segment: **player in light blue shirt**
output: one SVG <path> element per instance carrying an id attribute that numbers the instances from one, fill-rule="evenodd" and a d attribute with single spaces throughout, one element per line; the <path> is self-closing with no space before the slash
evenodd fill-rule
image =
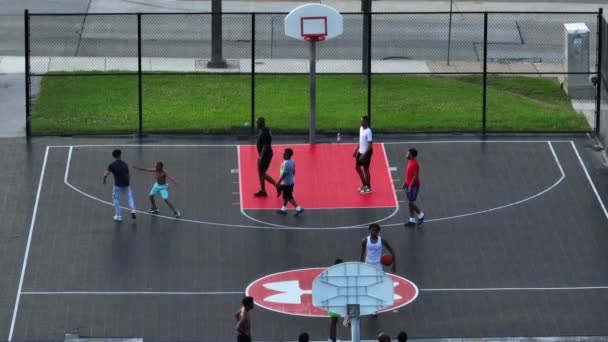
<path id="1" fill-rule="evenodd" d="M 284 149 L 283 158 L 284 160 L 281 166 L 280 177 L 277 183 L 277 191 L 279 196 L 283 194 L 283 203 L 281 208 L 278 212 L 283 215 L 287 214 L 287 202 L 291 203 L 296 209 L 295 217 L 302 214 L 304 210 L 295 200 L 293 196 L 293 191 L 295 183 L 295 163 L 292 158 L 293 154 L 293 150 L 289 148 Z"/>

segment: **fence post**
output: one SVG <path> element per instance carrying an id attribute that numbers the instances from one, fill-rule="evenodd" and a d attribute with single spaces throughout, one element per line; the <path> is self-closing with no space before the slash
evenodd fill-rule
<path id="1" fill-rule="evenodd" d="M 484 11 L 484 35 L 483 70 L 483 85 L 482 116 L 482 134 L 486 135 L 486 125 L 487 117 L 486 119 L 487 111 L 487 61 L 488 39 L 488 13 Z"/>
<path id="2" fill-rule="evenodd" d="M 143 134 L 143 111 L 142 76 L 142 40 L 141 17 L 141 13 L 137 13 L 137 33 L 138 41 L 137 39 L 138 49 L 138 121 L 139 119 L 138 128 L 138 135 L 141 137 Z"/>
<path id="3" fill-rule="evenodd" d="M 24 9 L 24 30 L 25 39 L 24 37 L 25 51 L 24 50 L 25 58 L 25 110 L 26 132 L 26 137 L 29 138 L 31 137 L 31 117 L 30 98 L 31 94 L 30 65 L 30 36 L 29 13 L 28 9 Z"/>
<path id="4" fill-rule="evenodd" d="M 603 15 L 603 9 L 599 7 L 598 16 L 597 41 L 596 46 L 597 50 L 596 63 L 596 76 L 597 80 L 595 85 L 596 89 L 596 107 L 595 134 L 599 134 L 600 129 L 601 109 L 602 81 L 602 68 L 606 67 L 602 63 L 603 54 L 602 56 L 603 42 L 603 37 L 605 33 L 603 31 L 604 22 Z"/>
<path id="5" fill-rule="evenodd" d="M 372 121 L 372 113 L 371 109 L 372 93 L 372 36 L 372 14 L 371 9 L 364 15 L 368 16 L 367 36 L 368 40 L 367 45 L 367 76 L 366 74 L 367 82 L 367 86 L 368 90 L 367 93 L 367 114 L 369 121 L 368 123 L 371 127 Z"/>
<path id="6" fill-rule="evenodd" d="M 250 132 L 252 137 L 255 133 L 255 75 L 255 42 L 256 38 L 255 33 L 256 26 L 255 21 L 255 16 L 256 18 L 254 11 L 251 14 L 251 31 L 252 29 L 251 38 L 251 111 Z"/>

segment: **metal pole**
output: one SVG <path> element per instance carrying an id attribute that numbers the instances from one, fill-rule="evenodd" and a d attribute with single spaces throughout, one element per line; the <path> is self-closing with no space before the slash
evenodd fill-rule
<path id="1" fill-rule="evenodd" d="M 368 38 L 367 47 L 367 86 L 368 90 L 367 95 L 367 107 L 368 123 L 371 127 L 372 119 L 372 112 L 371 108 L 372 94 L 372 14 L 370 10 L 366 15 L 368 16 L 368 23 L 369 23 L 367 28 L 368 32 L 367 34 Z"/>
<path id="2" fill-rule="evenodd" d="M 483 64 L 483 90 L 482 113 L 482 134 L 486 134 L 486 130 L 487 100 L 487 60 L 488 38 L 488 13 L 484 11 L 484 41 Z"/>
<path id="3" fill-rule="evenodd" d="M 362 38 L 362 72 L 366 78 L 368 74 L 368 60 L 370 57 L 368 54 L 369 49 L 368 48 L 368 44 L 370 44 L 370 37 L 368 36 L 369 32 L 369 26 L 371 25 L 370 18 L 367 14 L 371 12 L 371 0 L 362 0 L 363 23 Z"/>
<path id="4" fill-rule="evenodd" d="M 596 69 L 596 75 L 597 81 L 595 85 L 596 87 L 596 110 L 595 133 L 599 135 L 600 127 L 601 112 L 602 78 L 602 68 L 606 67 L 602 63 L 603 54 L 602 56 L 603 42 L 603 35 L 605 34 L 603 31 L 604 22 L 603 15 L 603 10 L 604 9 L 600 8 L 598 14 L 597 44 Z"/>
<path id="5" fill-rule="evenodd" d="M 448 35 L 448 43 L 447 60 L 447 64 L 449 67 L 450 63 L 450 59 L 451 43 L 452 16 L 453 10 L 453 0 L 450 0 L 449 22 Z"/>
<path id="6" fill-rule="evenodd" d="M 25 33 L 24 31 L 25 38 L 24 43 L 25 53 L 25 110 L 26 132 L 26 137 L 29 138 L 31 137 L 31 113 L 30 102 L 31 90 L 30 67 L 30 34 L 29 13 L 28 9 L 24 9 L 24 25 Z"/>
<path id="7" fill-rule="evenodd" d="M 311 40 L 310 45 L 310 71 L 309 75 L 310 91 L 310 106 L 309 129 L 309 144 L 315 144 L 316 118 L 316 42 Z"/>
<path id="8" fill-rule="evenodd" d="M 352 316 L 354 317 L 350 317 L 351 329 L 351 338 L 352 342 L 360 342 L 360 318 L 357 316 Z"/>
<path id="9" fill-rule="evenodd" d="M 251 37 L 251 111 L 250 128 L 250 132 L 252 136 L 255 134 L 255 44 L 255 39 L 256 41 L 255 32 L 256 27 L 255 18 L 256 18 L 255 13 L 251 13 L 251 24 L 252 22 L 251 28 L 252 32 Z"/>
<path id="10" fill-rule="evenodd" d="M 139 117 L 138 134 L 141 137 L 143 134 L 143 94 L 142 87 L 143 89 L 142 78 L 142 40 L 141 17 L 141 13 L 137 13 L 137 23 L 138 45 L 138 113 Z"/>

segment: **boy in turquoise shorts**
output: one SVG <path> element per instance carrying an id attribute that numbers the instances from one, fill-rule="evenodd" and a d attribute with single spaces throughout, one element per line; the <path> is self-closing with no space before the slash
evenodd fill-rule
<path id="1" fill-rule="evenodd" d="M 174 206 L 169 200 L 169 196 L 168 189 L 167 179 L 174 183 L 172 184 L 178 185 L 178 182 L 172 178 L 164 171 L 163 167 L 165 166 L 160 161 L 156 163 L 156 168 L 141 168 L 134 165 L 134 169 L 146 172 L 154 172 L 156 177 L 156 182 L 153 186 L 150 192 L 149 197 L 151 204 L 151 208 L 148 212 L 156 214 L 160 212 L 156 205 L 155 200 L 156 195 L 160 194 L 162 198 L 169 207 L 173 212 L 176 218 L 180 218 L 181 214 Z"/>

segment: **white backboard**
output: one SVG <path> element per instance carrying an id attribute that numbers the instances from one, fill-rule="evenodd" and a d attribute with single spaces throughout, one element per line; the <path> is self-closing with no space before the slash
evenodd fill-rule
<path id="1" fill-rule="evenodd" d="M 370 315 L 394 304 L 394 287 L 393 280 L 381 270 L 371 265 L 358 262 L 346 262 L 331 267 L 322 272 L 313 282 L 312 290 L 313 306 L 345 316 L 347 313 L 347 304 L 358 304 L 360 307 L 360 315 Z"/>
<path id="2" fill-rule="evenodd" d="M 285 33 L 288 36 L 296 39 L 303 40 L 306 34 L 321 35 L 325 37 L 325 40 L 333 38 L 342 34 L 343 30 L 343 19 L 341 14 L 332 7 L 316 3 L 312 4 L 306 4 L 298 7 L 291 11 L 284 19 Z"/>

